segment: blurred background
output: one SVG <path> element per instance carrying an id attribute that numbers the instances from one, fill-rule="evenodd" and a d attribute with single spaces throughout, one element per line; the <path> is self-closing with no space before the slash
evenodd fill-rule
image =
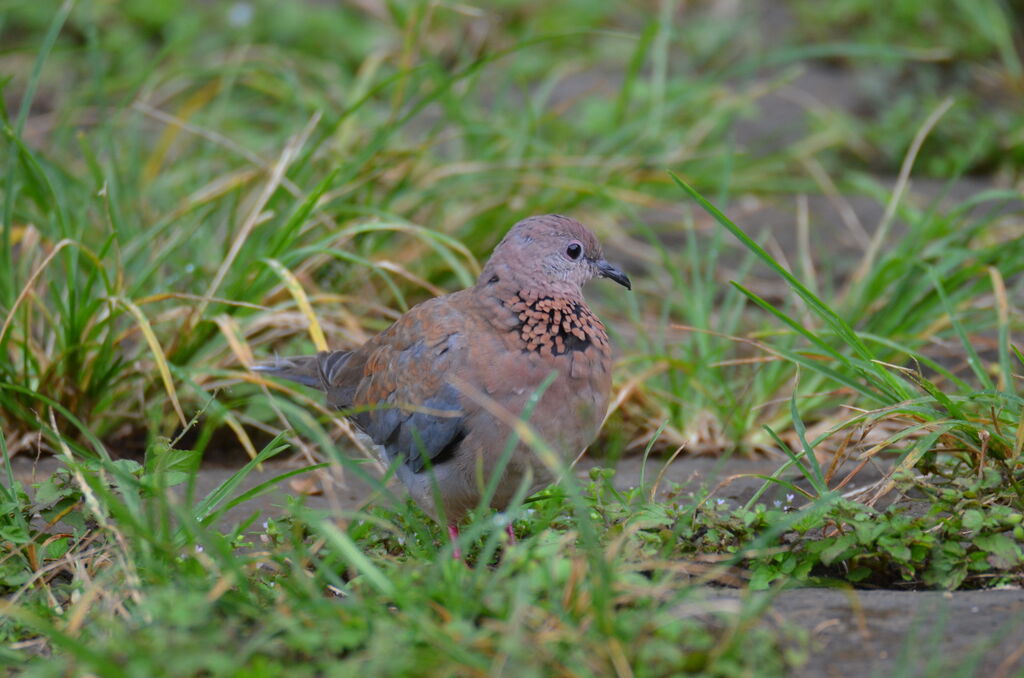
<path id="1" fill-rule="evenodd" d="M 996 349 L 997 321 L 986 272 L 995 267 L 1019 305 L 1024 257 L 1019 202 L 1024 155 L 1024 4 L 1018 0 L 838 0 L 469 2 L 96 0 L 33 2 L 0 1 L 0 68 L 4 110 L 0 194 L 3 218 L 0 282 L 0 418 L 12 453 L 54 449 L 51 410 L 60 408 L 62 433 L 75 445 L 96 438 L 118 454 L 135 455 L 158 437 L 177 435 L 195 418 L 183 443 L 216 458 L 245 459 L 280 429 L 294 428 L 298 441 L 331 435 L 310 393 L 277 400 L 244 366 L 269 355 L 357 345 L 423 298 L 471 284 L 489 250 L 512 223 L 529 214 L 570 213 L 594 229 L 637 283 L 635 295 L 610 294 L 598 284 L 588 291 L 617 345 L 616 407 L 595 454 L 613 457 L 642 449 L 661 427 L 655 449 L 750 453 L 772 445 L 761 424 L 788 432 L 797 368 L 786 356 L 807 348 L 800 334 L 783 328 L 728 281 L 735 281 L 813 327 L 782 281 L 701 210 L 673 180 L 670 171 L 694 187 L 866 336 L 879 336 L 878 359 L 904 364 L 912 353 L 960 375 L 968 361 L 948 350 L 956 328 L 937 311 L 946 307 L 917 264 L 934 263 L 982 351 Z M 807 426 L 828 427 L 858 393 L 813 372 L 798 383 Z"/>

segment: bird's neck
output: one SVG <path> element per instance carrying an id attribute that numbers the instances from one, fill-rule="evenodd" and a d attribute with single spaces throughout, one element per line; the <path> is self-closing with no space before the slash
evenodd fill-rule
<path id="1" fill-rule="evenodd" d="M 475 288 L 479 309 L 495 328 L 506 333 L 510 341 L 521 350 L 545 356 L 557 356 L 587 351 L 593 346 L 602 353 L 608 351 L 608 339 L 603 325 L 587 306 L 578 285 L 569 283 L 537 285 L 511 279 L 500 279 L 492 284 L 486 281 Z"/>
<path id="2" fill-rule="evenodd" d="M 502 299 L 510 299 L 516 297 L 537 299 L 538 298 L 549 298 L 584 303 L 582 291 L 577 283 L 566 280 L 552 280 L 546 277 L 542 280 L 540 275 L 533 275 L 519 271 L 513 272 L 509 267 L 491 264 L 486 267 L 478 280 L 477 289 L 480 295 Z"/>

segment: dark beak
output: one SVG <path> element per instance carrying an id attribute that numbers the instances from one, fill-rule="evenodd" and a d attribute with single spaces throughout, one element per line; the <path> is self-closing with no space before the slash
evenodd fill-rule
<path id="1" fill-rule="evenodd" d="M 602 258 L 596 264 L 601 277 L 608 278 L 630 290 L 631 290 L 631 282 L 627 275 L 619 269 Z"/>

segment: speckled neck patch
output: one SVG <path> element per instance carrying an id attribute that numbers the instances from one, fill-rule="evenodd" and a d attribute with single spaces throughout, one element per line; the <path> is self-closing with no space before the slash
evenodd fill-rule
<path id="1" fill-rule="evenodd" d="M 581 300 L 551 297 L 525 291 L 520 291 L 503 305 L 517 315 L 520 322 L 516 328 L 524 345 L 523 352 L 536 352 L 542 355 L 562 355 L 575 351 L 584 351 L 593 345 L 604 349 L 608 347 L 608 339 L 604 326 Z"/>

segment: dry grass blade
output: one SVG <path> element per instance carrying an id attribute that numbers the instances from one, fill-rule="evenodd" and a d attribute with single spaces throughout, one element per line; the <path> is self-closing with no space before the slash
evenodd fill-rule
<path id="1" fill-rule="evenodd" d="M 870 237 L 863 225 L 858 215 L 846 197 L 842 195 L 832 179 L 825 171 L 820 162 L 812 158 L 802 160 L 803 165 L 836 210 L 852 238 L 866 250 L 870 245 Z"/>
<path id="2" fill-rule="evenodd" d="M 204 296 L 204 300 L 190 315 L 186 327 L 193 327 L 203 313 L 224 280 L 236 257 L 256 226 L 265 206 L 284 179 L 285 173 L 300 151 L 319 122 L 321 115 L 318 113 L 313 115 L 303 130 L 287 142 L 271 172 L 268 181 L 250 209 L 232 243 L 224 260 L 219 267 Z"/>
<path id="3" fill-rule="evenodd" d="M 1019 459 L 1021 455 L 1022 449 L 1024 449 L 1024 417 L 1022 417 L 1018 425 L 1015 436 L 1015 440 L 1012 455 L 1012 459 Z"/>
<path id="4" fill-rule="evenodd" d="M 250 437 L 236 417 L 230 413 L 223 414 L 223 421 L 232 431 L 250 459 L 255 459 L 258 454 L 257 450 Z"/>
<path id="5" fill-rule="evenodd" d="M 169 126 L 175 135 L 181 131 L 186 131 L 199 136 L 239 155 L 258 167 L 265 168 L 265 163 L 263 159 L 226 137 L 215 132 L 197 127 L 188 123 L 186 118 L 169 114 L 156 108 L 140 99 L 132 103 L 132 108 L 148 116 Z"/>
<path id="6" fill-rule="evenodd" d="M 164 130 L 143 167 L 143 177 L 149 183 L 160 172 L 164 159 L 182 130 L 183 123 L 213 100 L 220 91 L 222 84 L 220 80 L 215 79 L 193 93 L 183 104 L 177 116 L 173 117 L 171 123 Z M 137 109 L 151 115 L 157 112 L 141 102 L 136 102 Z"/>
<path id="7" fill-rule="evenodd" d="M 377 266 L 386 271 L 392 272 L 421 287 L 436 296 L 443 296 L 447 291 L 431 283 L 427 280 L 414 274 L 402 265 L 386 260 L 379 260 L 375 262 Z"/>
<path id="8" fill-rule="evenodd" d="M 248 372 L 240 372 L 233 377 L 241 382 L 247 382 L 261 386 L 268 393 L 272 390 L 287 394 L 289 398 L 294 399 L 307 409 L 329 419 L 356 448 L 364 459 L 374 465 L 378 472 L 383 474 L 386 470 L 379 457 L 370 449 L 366 445 L 346 418 L 342 416 L 335 410 L 328 409 L 320 399 L 313 398 L 298 390 L 290 388 L 275 380 L 262 377 L 256 373 Z M 282 425 L 286 428 L 290 426 L 286 417 L 275 407 L 275 411 Z"/>
<path id="9" fill-rule="evenodd" d="M 1011 371 L 1009 365 L 1009 355 L 1007 350 L 1010 344 L 1009 328 L 1010 324 L 1010 306 L 1004 279 L 999 270 L 989 265 L 987 269 L 995 298 L 1000 338 L 1000 361 L 1002 368 L 999 374 L 998 389 L 1003 392 L 1013 388 Z"/>
<path id="10" fill-rule="evenodd" d="M 252 351 L 249 345 L 242 336 L 242 331 L 234 317 L 226 314 L 220 314 L 212 319 L 217 325 L 239 363 L 246 367 L 250 367 L 255 361 Z"/>
<path id="11" fill-rule="evenodd" d="M 895 213 L 909 182 L 911 170 L 925 140 L 943 115 L 954 105 L 955 101 L 952 97 L 947 97 L 923 122 L 907 151 L 889 201 L 876 231 L 860 264 L 851 279 L 851 283 L 861 280 L 872 270 L 882 245 L 886 241 Z"/>
<path id="12" fill-rule="evenodd" d="M 212 204 L 233 192 L 255 181 L 263 172 L 259 169 L 244 169 L 219 176 L 187 197 L 180 206 L 168 215 L 167 220 L 172 221 L 177 220 L 196 209 L 204 205 Z"/>
<path id="13" fill-rule="evenodd" d="M 684 444 L 677 447 L 670 457 L 664 463 L 658 473 L 650 489 L 648 500 L 653 503 L 656 501 L 657 492 L 669 468 L 679 455 L 686 449 L 686 445 Z"/>
<path id="14" fill-rule="evenodd" d="M 53 249 L 32 273 L 13 304 L 11 309 L 0 330 L 0 343 L 2 343 L 20 305 L 31 292 L 36 281 L 43 272 L 61 250 L 70 245 L 81 246 L 77 243 L 68 239 L 63 239 L 54 245 Z"/>
<path id="15" fill-rule="evenodd" d="M 182 427 L 187 426 L 187 419 L 181 406 L 165 354 L 156 335 L 153 330 L 147 317 L 137 305 L 130 300 L 122 297 L 118 297 L 113 300 L 122 305 L 134 316 L 141 331 L 149 347 L 165 389 Z"/>
<path id="16" fill-rule="evenodd" d="M 300 311 L 307 321 L 310 337 L 317 351 L 328 351 L 328 345 L 320 324 L 305 292 L 300 282 L 285 266 L 275 259 L 268 259 L 264 262 L 273 269 L 282 279 L 287 289 L 293 298 Z"/>
<path id="17" fill-rule="evenodd" d="M 147 296 L 135 299 L 135 303 L 140 307 L 144 306 L 148 304 L 173 299 L 177 299 L 189 301 L 202 301 L 207 298 L 198 295 L 176 292 L 167 292 Z M 221 297 L 213 297 L 208 300 L 219 304 L 241 308 L 245 308 L 253 310 L 265 310 L 265 306 L 255 303 L 245 301 L 228 299 Z"/>

